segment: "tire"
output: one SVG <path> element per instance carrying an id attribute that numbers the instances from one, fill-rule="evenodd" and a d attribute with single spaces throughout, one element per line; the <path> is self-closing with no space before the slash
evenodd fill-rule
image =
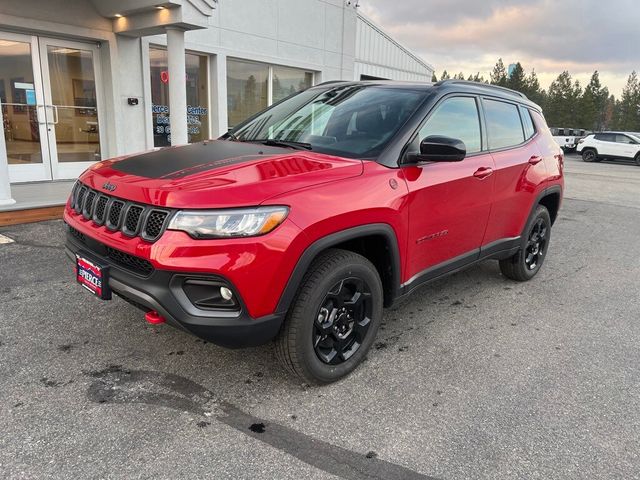
<path id="1" fill-rule="evenodd" d="M 587 163 L 593 162 L 598 160 L 597 154 L 595 150 L 591 149 L 586 149 L 582 151 L 582 158 L 584 162 L 589 162 Z"/>
<path id="2" fill-rule="evenodd" d="M 521 246 L 517 253 L 510 258 L 504 259 L 499 262 L 501 272 L 507 278 L 521 282 L 527 281 L 533 278 L 538 272 L 542 266 L 547 253 L 551 237 L 551 221 L 549 213 L 546 207 L 538 205 L 533 216 L 529 221 L 525 229 L 522 237 Z"/>
<path id="3" fill-rule="evenodd" d="M 636 165 L 640 167 L 640 153 L 638 153 L 635 158 L 634 160 Z"/>
<path id="4" fill-rule="evenodd" d="M 382 282 L 374 265 L 367 258 L 349 251 L 332 249 L 323 253 L 312 263 L 301 284 L 276 341 L 276 354 L 286 370 L 310 384 L 326 384 L 337 381 L 352 372 L 362 361 L 373 343 L 382 318 L 383 300 Z M 349 304 L 357 297 L 359 301 Z M 360 290 L 360 296 L 355 295 Z"/>

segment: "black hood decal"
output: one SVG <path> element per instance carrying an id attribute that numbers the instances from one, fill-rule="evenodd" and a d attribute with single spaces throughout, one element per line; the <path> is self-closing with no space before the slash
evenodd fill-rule
<path id="1" fill-rule="evenodd" d="M 204 142 L 178 147 L 166 148 L 129 157 L 123 160 L 114 162 L 111 168 L 124 173 L 149 178 L 165 178 L 169 179 L 178 178 L 230 165 L 242 163 L 269 156 L 286 154 L 290 150 L 279 147 L 271 147 L 255 143 L 251 143 L 219 140 Z"/>

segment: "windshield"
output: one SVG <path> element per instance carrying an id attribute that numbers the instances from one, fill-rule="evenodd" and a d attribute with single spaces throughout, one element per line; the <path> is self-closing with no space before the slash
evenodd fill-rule
<path id="1" fill-rule="evenodd" d="M 373 85 L 349 85 L 326 89 L 311 89 L 289 98 L 233 129 L 229 138 L 238 141 L 280 143 L 293 147 L 301 147 L 318 152 L 354 158 L 372 158 L 378 156 L 400 128 L 421 104 L 427 92 L 419 89 L 397 88 Z"/>

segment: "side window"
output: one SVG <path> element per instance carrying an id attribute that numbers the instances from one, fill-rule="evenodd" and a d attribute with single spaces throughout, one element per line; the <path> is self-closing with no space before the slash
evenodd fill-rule
<path id="1" fill-rule="evenodd" d="M 533 137 L 536 132 L 534 124 L 531 116 L 531 112 L 527 108 L 521 107 L 520 110 L 521 115 L 524 129 L 525 137 L 527 140 Z"/>
<path id="2" fill-rule="evenodd" d="M 480 152 L 482 148 L 481 133 L 479 115 L 477 104 L 475 99 L 471 97 L 454 97 L 446 100 L 440 104 L 421 128 L 416 141 L 415 150 L 419 149 L 419 145 L 420 141 L 429 136 L 436 135 L 445 136 L 461 140 L 465 143 L 468 154 Z"/>
<path id="3" fill-rule="evenodd" d="M 524 142 L 524 132 L 517 105 L 499 101 L 485 99 L 483 102 L 485 107 L 489 145 L 491 149 L 498 149 L 518 145 Z"/>
<path id="4" fill-rule="evenodd" d="M 631 138 L 625 135 L 617 134 L 616 137 L 616 143 L 631 144 L 635 143 Z"/>
<path id="5" fill-rule="evenodd" d="M 595 138 L 596 138 L 596 140 L 607 142 L 615 142 L 615 135 L 606 133 L 602 133 L 604 134 L 597 134 Z"/>

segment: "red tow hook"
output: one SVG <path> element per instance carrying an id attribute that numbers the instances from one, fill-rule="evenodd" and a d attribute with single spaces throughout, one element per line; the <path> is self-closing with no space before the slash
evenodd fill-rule
<path id="1" fill-rule="evenodd" d="M 150 324 L 156 325 L 165 323 L 166 319 L 157 312 L 155 311 L 150 311 L 145 314 L 145 320 Z"/>

